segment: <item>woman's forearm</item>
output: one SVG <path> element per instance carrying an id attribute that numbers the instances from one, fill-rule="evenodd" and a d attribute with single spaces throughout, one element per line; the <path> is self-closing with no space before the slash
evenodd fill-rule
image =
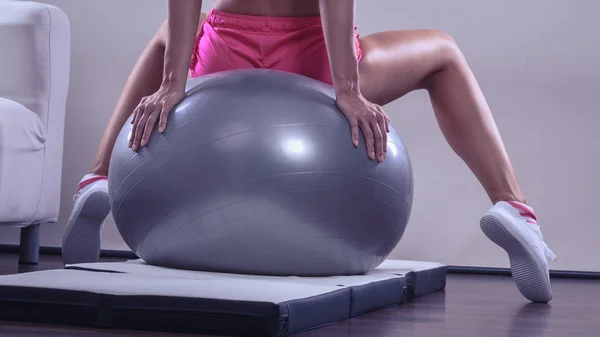
<path id="1" fill-rule="evenodd" d="M 165 56 L 163 78 L 163 84 L 167 84 L 184 88 L 186 83 L 190 60 L 192 53 L 202 5 L 202 0 L 169 0 L 168 5 L 168 36 L 165 51 Z"/>
<path id="2" fill-rule="evenodd" d="M 358 62 L 356 56 L 354 29 L 354 14 L 355 0 L 320 0 L 320 9 L 324 35 L 328 53 L 334 87 L 337 93 L 348 92 L 359 92 L 358 67 Z"/>

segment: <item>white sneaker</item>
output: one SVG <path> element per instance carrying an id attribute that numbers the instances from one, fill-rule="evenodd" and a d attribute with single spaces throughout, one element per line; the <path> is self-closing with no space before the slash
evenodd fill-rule
<path id="1" fill-rule="evenodd" d="M 480 222 L 481 229 L 488 238 L 505 250 L 508 254 L 513 278 L 520 292 L 528 299 L 534 302 L 548 303 L 552 298 L 552 293 L 549 274 L 548 262 L 556 260 L 556 255 L 551 251 L 543 240 L 543 236 L 537 224 L 528 223 L 525 219 L 513 206 L 506 202 L 497 202 L 484 216 Z"/>
<path id="2" fill-rule="evenodd" d="M 103 224 L 110 210 L 109 196 L 108 191 L 108 182 L 106 177 L 91 174 L 87 174 L 81 181 L 79 191 L 74 197 L 74 208 L 67 224 L 63 238 L 62 247 L 62 257 L 64 264 L 89 263 L 98 261 L 100 254 L 100 243 Z"/>

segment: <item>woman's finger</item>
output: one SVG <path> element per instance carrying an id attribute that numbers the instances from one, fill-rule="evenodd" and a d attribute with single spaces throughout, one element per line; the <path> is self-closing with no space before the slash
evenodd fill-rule
<path id="1" fill-rule="evenodd" d="M 136 115 L 137 108 L 133 111 L 132 116 L 132 118 L 130 122 L 130 124 L 135 124 L 137 113 Z"/>
<path id="2" fill-rule="evenodd" d="M 143 97 L 138 105 L 134 110 L 132 114 L 133 116 L 132 121 L 131 119 L 131 124 L 135 124 L 139 115 L 141 110 L 143 114 L 143 110 L 149 98 L 149 96 L 144 96 L 146 97 Z"/>
<path id="3" fill-rule="evenodd" d="M 375 157 L 377 161 L 382 162 L 384 158 L 384 150 L 383 134 L 385 134 L 381 128 L 380 129 L 380 125 L 377 120 L 374 120 L 370 122 L 371 129 L 373 133 L 374 145 L 375 153 Z"/>
<path id="4" fill-rule="evenodd" d="M 353 117 L 349 117 L 349 121 L 351 128 L 351 132 L 352 142 L 355 147 L 359 147 L 359 128 L 358 121 L 356 117 L 352 116 Z"/>
<path id="5" fill-rule="evenodd" d="M 388 137 L 387 132 L 388 134 L 387 127 L 387 120 L 384 114 L 378 114 L 378 118 L 377 123 L 382 136 L 382 149 L 384 156 L 384 160 L 387 153 L 387 141 Z"/>
<path id="6" fill-rule="evenodd" d="M 154 129 L 156 125 L 157 120 L 160 113 L 160 108 L 158 105 L 153 112 L 150 114 L 145 124 L 143 134 L 141 138 L 141 144 L 140 142 L 141 147 L 145 147 L 148 143 Z"/>
<path id="7" fill-rule="evenodd" d="M 385 119 L 385 127 L 386 133 L 389 133 L 390 131 L 389 126 L 391 122 L 390 118 L 387 115 L 383 109 L 380 105 L 377 105 L 378 111 L 382 114 Z"/>
<path id="8" fill-rule="evenodd" d="M 373 132 L 371 128 L 370 124 L 367 120 L 363 119 L 359 120 L 359 125 L 363 134 L 364 135 L 367 148 L 368 157 L 372 160 L 376 159 L 375 158 L 375 142 Z"/>
<path id="9" fill-rule="evenodd" d="M 162 133 L 165 131 L 168 117 L 169 113 L 170 113 L 174 106 L 174 104 L 167 102 L 168 103 L 164 104 L 159 116 L 159 132 Z"/>
<path id="10" fill-rule="evenodd" d="M 133 146 L 134 141 L 137 127 L 137 124 L 139 121 L 140 116 L 142 115 L 144 110 L 144 106 L 138 106 L 134 111 L 134 117 L 132 120 L 132 125 L 133 123 L 129 140 L 129 148 L 132 148 Z"/>
<path id="11" fill-rule="evenodd" d="M 149 107 L 146 107 L 144 114 L 139 117 L 139 119 L 134 126 L 135 134 L 133 138 L 133 143 L 132 147 L 133 151 L 137 151 L 139 149 L 144 130 L 147 120 L 149 116 L 148 115 Z"/>
<path id="12" fill-rule="evenodd" d="M 386 132 L 389 133 L 390 131 L 390 129 L 391 119 L 384 113 L 385 118 Z"/>

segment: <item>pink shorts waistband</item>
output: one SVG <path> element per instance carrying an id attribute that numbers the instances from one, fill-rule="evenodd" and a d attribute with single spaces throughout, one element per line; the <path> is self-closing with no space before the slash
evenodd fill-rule
<path id="1" fill-rule="evenodd" d="M 231 13 L 213 9 L 208 13 L 206 21 L 212 26 L 216 28 L 226 28 L 249 32 L 268 33 L 283 33 L 296 31 L 302 29 L 321 25 L 321 19 L 319 16 L 297 17 L 281 17 L 255 16 Z"/>

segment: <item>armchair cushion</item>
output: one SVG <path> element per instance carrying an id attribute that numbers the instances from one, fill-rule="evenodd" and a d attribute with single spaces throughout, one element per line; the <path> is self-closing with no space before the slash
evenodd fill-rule
<path id="1" fill-rule="evenodd" d="M 40 170 L 44 165 L 45 134 L 43 126 L 39 116 L 19 103 L 5 99 L 0 98 L 0 219 L 5 222 L 19 222 L 27 224 L 31 223 L 35 217 L 42 184 L 42 171 Z"/>

